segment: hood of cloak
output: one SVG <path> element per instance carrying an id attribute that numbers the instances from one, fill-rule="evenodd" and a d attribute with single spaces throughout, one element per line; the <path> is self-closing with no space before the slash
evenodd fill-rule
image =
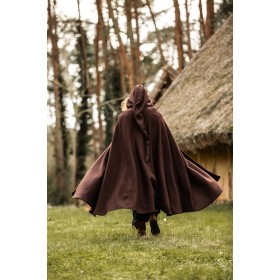
<path id="1" fill-rule="evenodd" d="M 127 108 L 131 108 L 133 109 L 134 119 L 143 135 L 145 140 L 145 161 L 147 162 L 149 161 L 150 147 L 150 139 L 146 128 L 144 119 L 143 115 L 143 111 L 147 106 L 151 107 L 153 106 L 152 102 L 147 93 L 146 89 L 142 85 L 138 85 L 136 86 L 135 86 L 129 97 L 128 101 L 127 102 Z"/>

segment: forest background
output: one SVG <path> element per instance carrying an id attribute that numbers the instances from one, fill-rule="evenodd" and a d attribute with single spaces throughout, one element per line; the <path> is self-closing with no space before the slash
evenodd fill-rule
<path id="1" fill-rule="evenodd" d="M 233 0 L 168 0 L 164 1 L 154 0 L 98 0 L 94 1 L 84 0 L 73 0 L 69 1 L 57 0 L 48 0 L 48 41 L 47 50 L 48 64 L 48 132 L 47 203 L 53 205 L 58 205 L 72 203 L 71 194 L 90 166 L 111 142 L 114 129 L 122 100 L 128 95 L 136 84 L 142 84 L 150 91 L 161 73 L 161 69 L 164 65 L 169 64 L 180 73 L 203 45 L 214 33 L 229 15 L 233 13 Z"/>

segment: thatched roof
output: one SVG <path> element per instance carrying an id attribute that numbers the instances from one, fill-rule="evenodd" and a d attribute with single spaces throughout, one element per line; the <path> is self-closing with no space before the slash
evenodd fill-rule
<path id="1" fill-rule="evenodd" d="M 166 90 L 170 85 L 178 74 L 177 71 L 172 68 L 172 66 L 167 64 L 161 68 L 161 75 L 149 95 L 154 104 L 156 103 L 159 98 L 163 95 Z"/>
<path id="2" fill-rule="evenodd" d="M 232 67 L 233 59 L 232 38 L 233 36 L 232 15 L 226 21 L 212 36 L 177 77 L 159 100 L 155 106 L 160 111 L 171 130 L 178 145 L 183 149 L 187 151 L 194 151 L 205 148 L 220 143 L 232 144 L 233 115 L 232 108 L 233 95 L 232 80 Z"/>

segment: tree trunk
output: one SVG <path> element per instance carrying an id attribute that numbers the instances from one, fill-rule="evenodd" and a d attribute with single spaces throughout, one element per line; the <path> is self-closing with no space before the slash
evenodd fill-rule
<path id="1" fill-rule="evenodd" d="M 162 67 L 165 63 L 166 65 L 166 61 L 163 54 L 161 38 L 159 31 L 157 27 L 155 17 L 151 7 L 150 2 L 149 0 L 146 0 L 146 5 L 148 6 L 152 19 L 155 29 L 158 43 L 158 48 L 160 53 L 161 61 L 161 65 Z"/>
<path id="2" fill-rule="evenodd" d="M 99 14 L 102 14 L 101 0 L 96 0 L 96 4 L 98 13 L 98 22 L 96 26 L 95 48 L 95 59 L 96 79 L 96 98 L 98 110 L 98 122 L 99 130 L 98 128 L 99 133 L 99 137 L 100 151 L 101 153 L 104 149 L 104 141 L 103 128 L 101 116 L 100 99 L 101 81 L 101 77 L 99 69 L 99 44 L 100 36 L 102 25 L 102 19 Z"/>
<path id="3" fill-rule="evenodd" d="M 136 24 L 136 40 L 135 49 L 136 63 L 138 71 L 139 80 L 140 84 L 143 78 L 143 77 L 140 73 L 139 68 L 140 70 L 140 38 L 139 23 L 139 19 L 138 21 L 139 15 L 138 10 L 139 2 L 137 1 L 132 1 L 134 10 L 134 17 Z"/>
<path id="4" fill-rule="evenodd" d="M 72 93 L 70 96 L 72 104 L 73 104 L 75 120 L 74 129 L 71 129 L 70 135 L 71 139 L 72 147 L 73 162 L 71 163 L 73 164 L 72 171 L 73 169 L 72 174 L 73 189 L 74 189 L 78 186 L 76 185 L 77 181 L 77 171 L 76 173 L 77 167 L 77 130 L 78 114 L 76 104 L 73 99 L 76 98 Z M 80 205 L 80 203 L 79 199 L 74 199 L 74 205 L 77 207 L 81 206 Z"/>
<path id="5" fill-rule="evenodd" d="M 98 139 L 98 134 L 95 128 L 92 116 L 92 105 L 91 100 L 92 96 L 89 91 L 88 83 L 87 79 L 86 70 L 83 52 L 87 49 L 88 41 L 85 32 L 79 22 L 77 26 L 79 37 L 77 37 L 77 60 L 79 67 L 79 81 L 80 85 L 81 85 L 79 89 L 81 101 L 78 105 L 77 130 L 76 153 L 76 180 L 75 185 L 77 186 L 80 181 L 86 173 L 87 166 L 86 165 L 86 161 L 88 154 L 90 140 L 94 141 L 93 153 L 94 151 L 94 159 L 98 155 L 97 148 L 96 144 Z M 92 131 L 93 135 L 89 135 L 90 130 Z M 84 38 L 82 41 L 82 36 Z"/>
<path id="6" fill-rule="evenodd" d="M 61 112 L 60 110 L 61 123 L 61 127 L 63 143 L 64 163 L 64 169 L 67 170 L 68 166 L 68 162 L 69 152 L 68 154 L 69 146 L 69 133 L 68 129 L 66 125 L 66 106 L 65 96 L 67 93 L 67 86 L 65 81 L 63 78 L 61 71 L 58 72 L 60 72 L 59 81 L 59 92 L 60 106 Z M 66 178 L 67 180 L 67 175 Z"/>
<path id="7" fill-rule="evenodd" d="M 96 0 L 96 5 L 98 5 L 97 9 L 98 13 L 98 20 L 100 19 L 101 26 L 102 40 L 102 48 L 104 67 L 104 72 L 106 72 L 106 70 L 108 67 L 109 56 L 108 43 L 108 38 L 109 34 L 108 30 L 108 23 L 106 26 L 104 19 L 102 11 L 102 6 L 103 0 Z M 106 77 L 104 77 L 105 79 L 106 81 Z"/>
<path id="8" fill-rule="evenodd" d="M 205 28 L 204 19 L 203 15 L 202 4 L 201 0 L 199 0 L 199 11 L 200 17 L 199 15 L 200 29 L 200 46 L 202 46 L 205 42 Z"/>
<path id="9" fill-rule="evenodd" d="M 112 45 L 111 41 L 109 41 L 110 45 L 110 55 L 113 61 L 115 67 L 118 67 L 119 63 L 118 61 L 121 57 L 120 52 L 118 47 L 116 51 Z M 110 67 L 109 63 L 108 66 Z"/>
<path id="10" fill-rule="evenodd" d="M 58 42 L 58 38 L 56 30 L 56 26 L 57 24 L 56 19 L 55 8 L 55 4 L 48 0 L 48 34 L 50 38 L 52 47 L 51 52 L 51 61 L 53 69 L 54 77 L 53 84 L 53 88 L 55 100 L 55 116 L 56 120 L 55 127 L 55 146 L 56 168 L 56 178 L 57 184 L 59 191 L 59 202 L 63 204 L 66 202 L 65 183 L 65 166 L 64 151 L 62 134 L 61 119 L 61 106 L 60 102 L 59 81 L 60 73 L 59 54 L 57 42 Z"/>
<path id="11" fill-rule="evenodd" d="M 181 71 L 184 67 L 184 61 L 183 48 L 182 31 L 180 15 L 180 11 L 179 7 L 178 0 L 173 0 L 175 11 L 175 39 L 177 47 L 178 59 L 178 71 L 181 72 Z"/>
<path id="12" fill-rule="evenodd" d="M 205 37 L 207 41 L 214 33 L 214 1 L 212 0 L 207 0 L 207 13 L 206 17 L 205 32 Z"/>
<path id="13" fill-rule="evenodd" d="M 113 27 L 116 35 L 118 39 L 120 49 L 121 53 L 121 60 L 122 58 L 125 64 L 128 78 L 129 88 L 129 92 L 131 92 L 134 86 L 132 76 L 132 68 L 127 56 L 126 51 L 124 46 L 120 35 L 120 31 L 117 20 L 114 15 L 112 7 L 111 2 L 110 0 L 107 0 L 107 4 L 108 8 L 109 16 L 111 19 L 113 23 Z"/>
<path id="14" fill-rule="evenodd" d="M 86 79 L 87 89 L 90 95 L 92 94 L 92 86 L 90 78 L 89 70 L 88 65 L 87 55 L 85 43 L 85 32 L 82 27 L 82 25 L 80 13 L 80 0 L 77 0 L 78 10 L 78 21 L 79 31 L 81 38 L 81 51 L 83 59 L 84 71 L 85 77 Z"/>
<path id="15" fill-rule="evenodd" d="M 92 85 L 90 77 L 86 48 L 85 37 L 86 37 L 84 29 L 82 28 L 82 24 L 80 12 L 80 0 L 77 0 L 78 12 L 78 31 L 80 34 L 80 42 L 81 52 L 83 60 L 82 66 L 83 68 L 83 73 L 85 77 L 86 83 L 86 87 L 84 88 L 84 92 L 88 95 L 92 97 L 93 96 Z M 93 147 L 94 153 L 100 154 L 100 143 L 96 137 L 96 130 L 94 124 L 94 120 L 92 120 L 93 141 Z M 87 98 L 88 105 L 91 109 L 92 105 L 90 99 L 91 98 Z M 99 146 L 98 148 L 97 142 L 99 142 Z"/>
<path id="16" fill-rule="evenodd" d="M 134 38 L 134 34 L 132 26 L 132 11 L 131 13 L 132 8 L 132 4 L 131 0 L 125 0 L 125 10 L 127 22 L 127 35 L 129 39 L 130 43 L 130 48 L 132 67 L 132 73 L 133 71 L 132 77 L 133 83 L 134 85 L 138 84 L 138 73 L 139 64 L 137 67 L 136 60 L 136 48 Z"/>
<path id="17" fill-rule="evenodd" d="M 120 77 L 121 85 L 121 92 L 124 97 L 126 94 L 126 87 L 125 78 L 124 63 L 121 58 L 120 60 L 119 58 Z M 120 48 L 118 48 L 119 53 L 119 57 L 121 57 L 122 56 Z"/>
<path id="18" fill-rule="evenodd" d="M 186 27 L 187 39 L 188 51 L 188 55 L 189 59 L 191 59 L 193 55 L 192 52 L 191 40 L 190 33 L 190 15 L 189 11 L 188 2 L 189 1 L 185 0 L 186 16 L 186 23 L 187 29 Z"/>
<path id="19" fill-rule="evenodd" d="M 95 128 L 93 119 L 92 114 L 92 101 L 91 101 L 93 93 L 92 88 L 92 83 L 89 71 L 88 56 L 87 52 L 88 48 L 88 42 L 85 30 L 83 29 L 80 14 L 80 4 L 79 0 L 77 0 L 78 10 L 77 32 L 80 36 L 77 39 L 77 58 L 79 66 L 80 71 L 79 75 L 81 87 L 80 88 L 80 92 L 81 102 L 78 106 L 78 116 L 77 121 L 79 128 L 77 133 L 76 150 L 76 181 L 75 183 L 76 187 L 85 174 L 87 169 L 86 163 L 86 159 L 88 155 L 88 146 L 91 139 L 93 142 L 93 148 L 94 158 L 100 154 L 100 146 L 97 145 L 99 141 L 98 133 Z M 88 135 L 90 130 L 92 131 L 92 135 Z"/>

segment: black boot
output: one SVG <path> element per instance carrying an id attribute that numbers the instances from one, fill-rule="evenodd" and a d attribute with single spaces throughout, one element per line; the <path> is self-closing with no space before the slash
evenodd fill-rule
<path id="1" fill-rule="evenodd" d="M 138 236 L 141 237 L 146 235 L 146 225 L 144 221 L 137 221 L 133 223 L 133 226 L 136 228 Z"/>
<path id="2" fill-rule="evenodd" d="M 156 215 L 152 215 L 149 217 L 149 221 L 151 230 L 151 234 L 154 235 L 158 235 L 160 233 L 160 229 L 157 222 L 157 217 Z"/>

